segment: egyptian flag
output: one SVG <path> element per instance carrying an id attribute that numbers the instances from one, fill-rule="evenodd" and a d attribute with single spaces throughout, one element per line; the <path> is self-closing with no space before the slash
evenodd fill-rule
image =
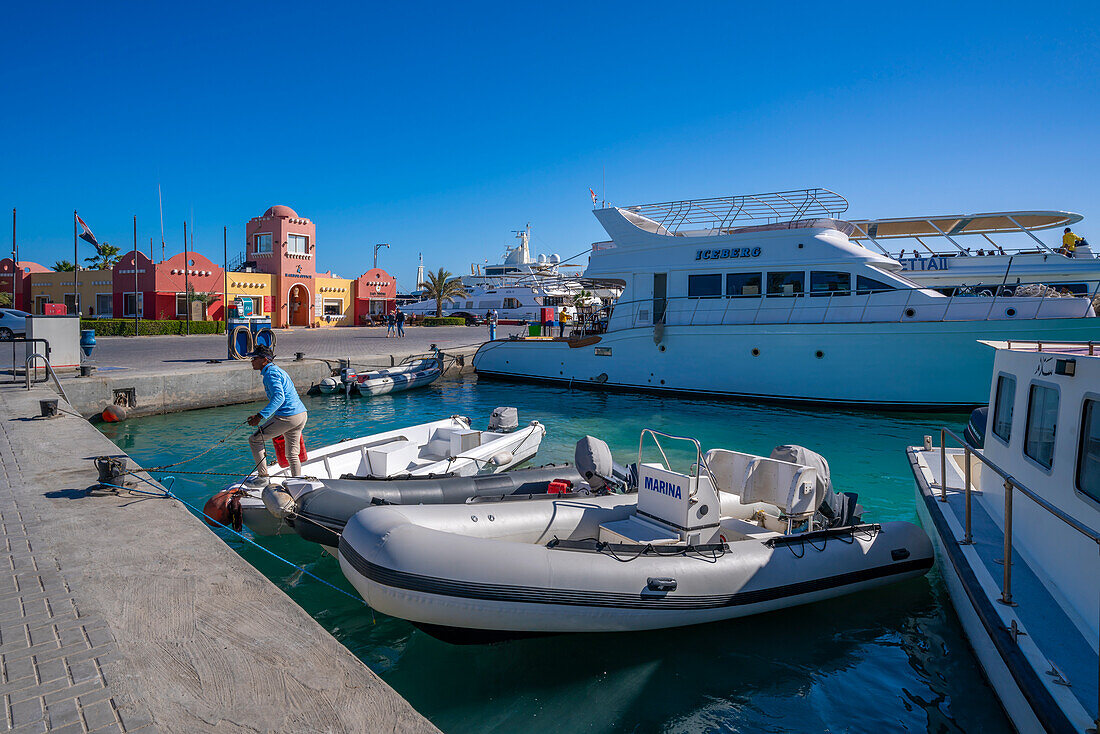
<path id="1" fill-rule="evenodd" d="M 82 230 L 78 236 L 96 247 L 97 253 L 101 253 L 101 248 L 94 234 L 88 225 L 77 215 L 76 220 Z"/>

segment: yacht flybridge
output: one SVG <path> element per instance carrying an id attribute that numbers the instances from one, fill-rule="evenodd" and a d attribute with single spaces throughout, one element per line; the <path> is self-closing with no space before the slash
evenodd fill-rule
<path id="1" fill-rule="evenodd" d="M 1015 211 L 974 214 L 848 221 L 854 227 L 848 238 L 872 248 L 898 261 L 905 276 L 919 285 L 931 287 L 947 294 L 966 293 L 989 296 L 1015 290 L 1018 283 L 1041 283 L 1048 287 L 1080 295 L 1095 294 L 1100 286 L 1100 259 L 1088 245 L 1079 246 L 1072 257 L 1062 254 L 1039 238 L 1035 232 L 1054 229 L 1060 239 L 1062 229 L 1082 221 L 1081 215 L 1060 211 Z"/>
<path id="2" fill-rule="evenodd" d="M 611 308 L 589 328 L 567 339 L 498 341 L 482 345 L 473 360 L 479 375 L 601 388 L 910 408 L 946 408 L 978 405 L 984 401 L 991 354 L 977 339 L 1086 340 L 1100 338 L 1100 328 L 1090 299 L 1081 297 L 1032 297 L 1023 283 L 988 297 L 948 296 L 910 281 L 895 260 L 852 239 L 857 227 L 841 218 L 848 201 L 831 191 L 821 188 L 594 210 L 611 240 L 594 244 L 585 277 L 620 282 L 625 290 Z"/>

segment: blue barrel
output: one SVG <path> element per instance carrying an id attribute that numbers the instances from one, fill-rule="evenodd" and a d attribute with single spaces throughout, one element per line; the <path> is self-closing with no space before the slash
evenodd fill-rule
<path id="1" fill-rule="evenodd" d="M 95 333 L 94 329 L 81 330 L 80 347 L 86 359 L 89 358 L 92 351 L 96 345 Z"/>
<path id="2" fill-rule="evenodd" d="M 275 336 L 273 331 L 269 328 L 264 328 L 255 332 L 254 338 L 256 346 L 265 346 L 273 349 L 275 344 Z"/>
<path id="3" fill-rule="evenodd" d="M 252 351 L 253 346 L 252 335 L 246 324 L 243 326 L 238 326 L 230 332 L 230 358 L 239 359 L 243 359 L 247 358 L 248 353 Z"/>

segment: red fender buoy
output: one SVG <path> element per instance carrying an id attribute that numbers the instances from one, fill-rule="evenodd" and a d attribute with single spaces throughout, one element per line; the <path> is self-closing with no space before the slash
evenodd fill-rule
<path id="1" fill-rule="evenodd" d="M 127 417 L 127 413 L 124 407 L 112 404 L 105 407 L 101 414 L 102 420 L 106 422 L 118 422 L 123 420 Z"/>
<path id="2" fill-rule="evenodd" d="M 278 466 L 285 468 L 290 466 L 289 461 L 287 458 L 284 436 L 277 436 L 272 439 L 275 448 Z M 304 434 L 300 436 L 299 455 L 299 460 L 304 463 L 308 458 L 304 440 Z"/>
<path id="3" fill-rule="evenodd" d="M 203 509 L 203 514 L 208 518 L 206 523 L 214 527 L 227 526 L 238 532 L 243 528 L 243 515 L 240 502 L 240 496 L 244 491 L 237 489 L 231 489 L 217 493 L 206 502 Z"/>

